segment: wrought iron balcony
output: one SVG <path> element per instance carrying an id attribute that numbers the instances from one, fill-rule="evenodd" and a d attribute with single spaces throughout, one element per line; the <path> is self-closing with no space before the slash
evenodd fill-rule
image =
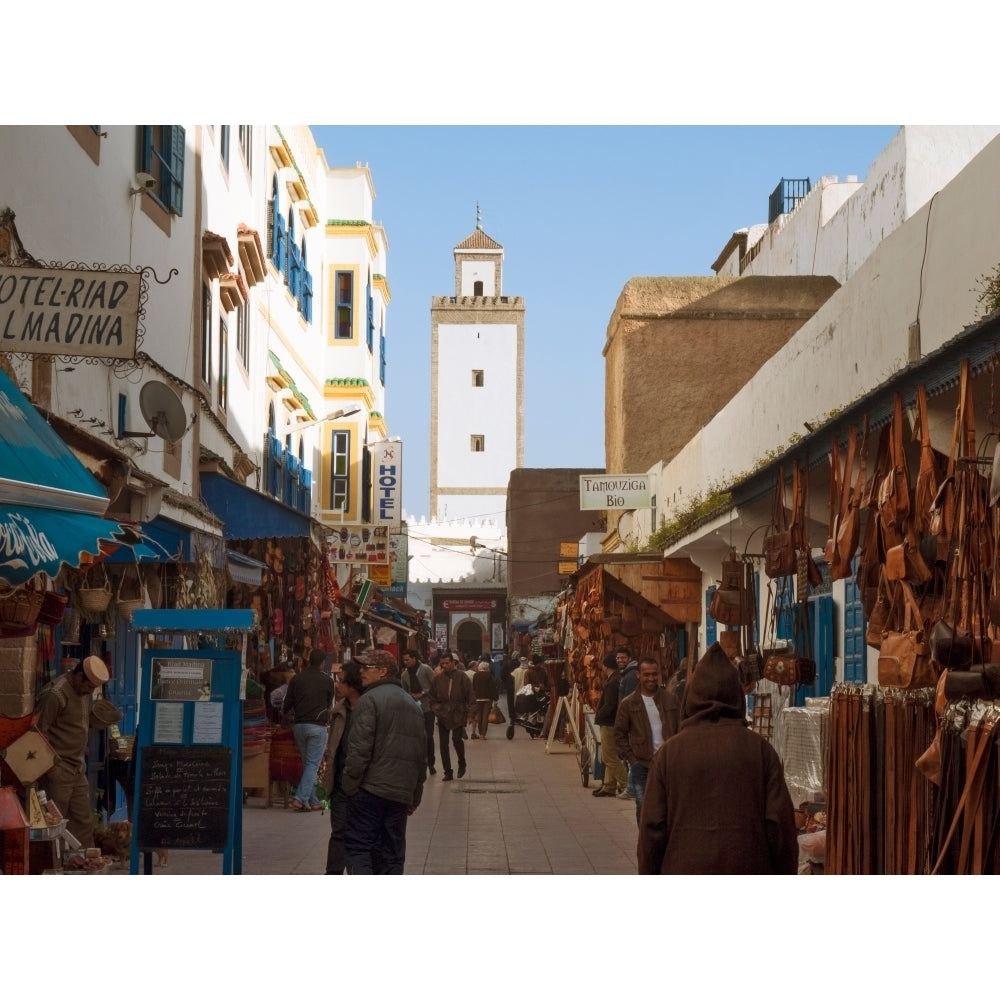
<path id="1" fill-rule="evenodd" d="M 772 223 L 781 215 L 793 211 L 797 204 L 807 196 L 812 188 L 809 178 L 799 179 L 788 179 L 782 178 L 778 185 L 770 195 L 769 200 L 768 223 Z"/>

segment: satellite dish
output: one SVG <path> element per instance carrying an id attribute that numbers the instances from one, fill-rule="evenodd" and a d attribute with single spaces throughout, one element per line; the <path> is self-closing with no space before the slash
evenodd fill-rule
<path id="1" fill-rule="evenodd" d="M 173 445 L 183 437 L 187 429 L 187 419 L 182 403 L 174 392 L 164 382 L 150 381 L 143 385 L 139 398 L 139 406 L 143 417 L 151 429 L 151 433 L 127 432 L 122 436 L 159 436 Z"/>

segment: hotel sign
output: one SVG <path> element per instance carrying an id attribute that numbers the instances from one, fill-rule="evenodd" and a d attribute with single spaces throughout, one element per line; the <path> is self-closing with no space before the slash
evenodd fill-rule
<path id="1" fill-rule="evenodd" d="M 631 475 L 580 475 L 580 510 L 632 510 L 652 507 L 651 496 L 650 476 L 645 474 Z"/>
<path id="2" fill-rule="evenodd" d="M 134 359 L 136 351 L 143 276 L 141 272 L 10 266 L 0 264 L 0 351 L 19 352 L 27 354 L 89 358 Z"/>
<path id="3" fill-rule="evenodd" d="M 399 529 L 401 525 L 402 491 L 402 441 L 381 441 L 371 446 L 373 487 L 374 494 L 373 515 L 373 523 L 393 529 Z"/>

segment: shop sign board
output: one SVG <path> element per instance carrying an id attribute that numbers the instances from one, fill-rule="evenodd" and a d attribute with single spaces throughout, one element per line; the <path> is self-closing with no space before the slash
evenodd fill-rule
<path id="1" fill-rule="evenodd" d="M 338 523 L 336 527 L 330 525 L 331 531 L 328 537 L 330 562 L 337 563 L 389 564 L 388 527 L 369 524 Z"/>
<path id="2" fill-rule="evenodd" d="M 395 440 L 379 442 L 371 446 L 374 499 L 373 508 L 373 524 L 399 530 L 401 523 L 402 495 L 402 441 Z"/>
<path id="3" fill-rule="evenodd" d="M 633 510 L 652 507 L 650 476 L 646 474 L 626 475 L 580 475 L 580 510 Z"/>
<path id="4" fill-rule="evenodd" d="M 401 533 L 390 533 L 388 538 L 389 550 L 389 559 L 392 570 L 392 584 L 405 584 L 408 580 L 408 533 L 405 524 Z"/>
<path id="5" fill-rule="evenodd" d="M 446 610 L 454 612 L 457 611 L 469 611 L 492 610 L 496 609 L 497 605 L 497 600 L 491 599 L 461 598 L 463 599 L 446 599 L 442 601 L 442 607 Z"/>
<path id="6" fill-rule="evenodd" d="M 0 351 L 40 355 L 92 358 L 134 359 L 136 352 L 143 272 L 0 265 Z"/>

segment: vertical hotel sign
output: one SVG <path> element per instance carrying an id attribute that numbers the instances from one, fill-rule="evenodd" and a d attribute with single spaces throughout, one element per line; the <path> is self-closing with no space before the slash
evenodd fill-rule
<path id="1" fill-rule="evenodd" d="M 136 351 L 143 277 L 141 272 L 14 266 L 0 265 L 0 351 L 86 358 L 134 359 Z"/>
<path id="2" fill-rule="evenodd" d="M 373 525 L 386 527 L 392 531 L 398 531 L 401 526 L 402 488 L 402 442 L 397 440 L 379 442 L 371 446 L 373 478 Z"/>

